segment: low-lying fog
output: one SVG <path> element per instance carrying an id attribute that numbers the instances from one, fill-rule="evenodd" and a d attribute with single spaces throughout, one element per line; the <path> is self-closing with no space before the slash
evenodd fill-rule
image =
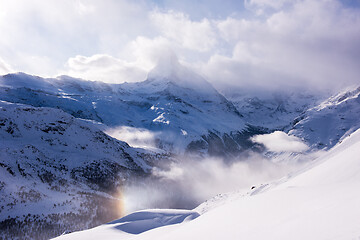
<path id="1" fill-rule="evenodd" d="M 177 156 L 176 161 L 170 162 L 162 167 L 157 167 L 153 169 L 150 176 L 133 181 L 127 185 L 122 190 L 122 201 L 125 214 L 138 210 L 153 208 L 181 208 L 190 209 L 194 208 L 201 203 L 220 193 L 225 193 L 233 191 L 251 189 L 251 187 L 276 180 L 301 167 L 315 157 L 317 153 L 311 153 L 305 152 L 310 148 L 300 139 L 286 134 L 278 131 L 270 134 L 253 136 L 252 141 L 263 144 L 270 151 L 266 156 L 254 152 L 250 152 L 242 157 L 229 161 L 229 159 L 211 157 L 205 158 L 185 156 Z M 115 130 L 108 130 L 107 133 L 121 140 L 127 141 L 131 145 L 135 147 L 143 147 L 154 148 L 155 144 L 156 134 L 144 129 L 140 129 L 124 127 L 120 127 Z"/>

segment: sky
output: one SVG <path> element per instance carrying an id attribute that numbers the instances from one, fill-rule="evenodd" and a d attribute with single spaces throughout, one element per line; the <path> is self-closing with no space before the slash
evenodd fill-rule
<path id="1" fill-rule="evenodd" d="M 240 88 L 251 87 L 256 88 L 260 87 L 275 88 L 308 86 L 315 89 L 328 88 L 337 89 L 345 85 L 360 85 L 360 0 L 206 0 L 191 1 L 159 0 L 61 0 L 0 0 L 0 74 L 19 71 L 46 77 L 65 75 L 114 83 L 133 82 L 145 80 L 149 71 L 156 65 L 159 58 L 169 52 L 173 52 L 182 64 L 192 69 L 216 86 Z"/>

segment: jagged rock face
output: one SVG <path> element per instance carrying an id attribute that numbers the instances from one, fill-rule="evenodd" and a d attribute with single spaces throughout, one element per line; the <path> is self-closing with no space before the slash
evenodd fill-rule
<path id="1" fill-rule="evenodd" d="M 148 163 L 143 160 L 146 152 L 133 149 L 125 143 L 112 138 L 105 134 L 89 122 L 77 119 L 61 110 L 48 108 L 37 108 L 29 106 L 0 102 L 0 217 L 0 238 L 25 239 L 47 239 L 58 235 L 67 230 L 78 230 L 88 228 L 112 220 L 121 216 L 121 200 L 119 200 L 119 191 L 124 183 L 133 177 L 145 175 L 149 168 Z"/>

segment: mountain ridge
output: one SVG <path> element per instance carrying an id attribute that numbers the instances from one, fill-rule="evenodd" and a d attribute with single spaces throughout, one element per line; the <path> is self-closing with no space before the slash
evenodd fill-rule
<path id="1" fill-rule="evenodd" d="M 1 211 L 9 217 L 0 219 L 0 229 L 13 230 L 32 238 L 31 231 L 27 235 L 21 231 L 33 227 L 44 228 L 50 225 L 55 227 L 40 238 L 59 235 L 64 228 L 70 231 L 84 229 L 119 217 L 113 206 L 122 205 L 117 191 L 127 184 L 137 180 L 147 181 L 154 167 L 168 169 L 174 162 L 181 162 L 183 158 L 193 158 L 195 162 L 210 157 L 223 159 L 227 165 L 247 158 L 248 154 L 258 153 L 271 162 L 275 153 L 267 152 L 263 145 L 252 142 L 252 136 L 281 130 L 296 136 L 310 145 L 309 152 L 331 148 L 360 127 L 358 122 L 360 111 L 359 88 L 351 88 L 329 98 L 305 93 L 270 93 L 266 95 L 242 92 L 224 96 L 199 76 L 195 75 L 178 65 L 173 71 L 162 75 L 150 74 L 148 80 L 135 83 L 113 84 L 87 81 L 66 76 L 55 78 L 43 78 L 22 73 L 0 76 L 0 170 L 2 175 L 0 187 L 2 207 Z M 142 148 L 132 147 L 123 141 L 128 133 L 133 135 L 131 139 L 136 141 L 145 136 Z M 26 211 L 25 205 L 37 209 L 48 200 L 43 211 L 32 212 L 27 218 L 18 206 Z M 302 156 L 285 155 L 295 161 Z M 198 78 L 204 82 L 198 85 L 191 81 Z M 174 212 L 174 216 L 182 220 L 183 215 Z M 68 219 L 76 222 L 72 227 L 67 223 Z M 315 124 L 324 121 L 330 124 Z M 55 202 L 51 207 L 48 202 Z M 36 184 L 40 185 L 39 189 L 35 188 Z M 328 131 L 329 125 L 334 126 Z"/>

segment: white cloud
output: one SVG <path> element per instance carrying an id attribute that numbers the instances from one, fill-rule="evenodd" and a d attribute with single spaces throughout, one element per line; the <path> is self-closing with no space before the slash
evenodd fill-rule
<path id="1" fill-rule="evenodd" d="M 17 1 L 7 0 L 0 0 L 0 30 L 3 34 L 0 40 L 0 54 L 13 66 L 22 71 L 34 74 L 56 76 L 68 59 L 77 55 L 90 56 L 98 54 L 104 54 L 116 56 L 121 52 L 122 47 L 139 35 L 149 33 L 147 22 L 147 7 L 145 3 L 122 0 L 86 1 L 78 0 L 50 1 L 32 0 L 21 0 Z M 48 59 L 47 64 L 43 65 L 41 60 L 37 63 L 34 59 L 33 64 L 29 64 L 33 58 L 40 59 Z M 36 66 L 42 64 L 42 68 Z"/>
<path id="2" fill-rule="evenodd" d="M 284 5 L 285 4 L 292 1 L 294 2 L 294 0 L 245 0 L 245 6 L 248 8 L 254 8 L 261 9 L 268 8 L 277 9 L 281 9 Z"/>
<path id="3" fill-rule="evenodd" d="M 147 148 L 156 148 L 156 138 L 159 134 L 155 132 L 152 132 L 146 129 L 130 127 L 126 126 L 120 126 L 122 127 L 118 127 L 111 129 L 105 130 L 106 134 L 107 134 L 119 140 L 127 142 L 130 146 L 134 147 Z"/>
<path id="4" fill-rule="evenodd" d="M 257 31 L 251 31 L 260 28 L 262 23 L 258 20 L 237 19 L 237 18 L 230 17 L 224 20 L 220 20 L 216 22 L 216 26 L 220 32 L 220 36 L 226 40 L 226 41 L 235 43 L 240 40 L 244 41 L 245 38 L 245 40 L 249 40 L 255 37 Z"/>
<path id="5" fill-rule="evenodd" d="M 269 151 L 278 152 L 302 152 L 307 150 L 310 148 L 304 143 L 303 143 L 301 139 L 295 136 L 291 136 L 283 132 L 279 131 L 276 131 L 270 134 L 258 135 L 257 135 L 252 138 L 252 141 L 263 144 Z"/>
<path id="6" fill-rule="evenodd" d="M 13 71 L 10 65 L 5 62 L 1 57 L 0 59 L 0 73 L 1 75 L 6 74 Z"/>
<path id="7" fill-rule="evenodd" d="M 199 65 L 200 71 L 215 84 L 220 84 L 220 78 L 224 82 L 240 86 L 255 86 L 272 87 L 277 86 L 277 88 L 307 86 L 321 88 L 332 88 L 336 89 L 345 85 L 357 83 L 360 71 L 356 64 L 360 59 L 360 50 L 358 46 L 360 39 L 360 9 L 346 9 L 338 1 L 330 0 L 312 1 L 305 0 L 293 2 L 285 8 L 281 8 L 265 17 L 250 19 L 229 18 L 216 22 L 221 36 L 228 44 L 228 47 L 233 49 L 232 54 L 227 55 L 221 54 L 214 54 L 206 64 Z"/>
<path id="8" fill-rule="evenodd" d="M 175 48 L 168 39 L 161 36 L 160 37 L 150 38 L 141 36 L 138 37 L 128 45 L 128 50 L 132 52 L 128 54 L 132 54 L 137 63 L 145 69 L 150 70 L 155 66 L 161 56 L 166 55 L 170 52 L 174 52 Z"/>
<path id="9" fill-rule="evenodd" d="M 69 59 L 67 63 L 68 69 L 65 73 L 71 76 L 83 78 L 85 79 L 102 81 L 110 83 L 133 82 L 145 80 L 146 79 L 147 71 L 137 66 L 136 63 L 129 63 L 113 57 L 108 55 L 97 54 L 89 57 L 79 55 L 75 57 Z"/>
<path id="10" fill-rule="evenodd" d="M 253 153 L 246 161 L 242 160 L 230 163 L 226 162 L 222 159 L 182 159 L 175 162 L 164 168 L 153 168 L 152 175 L 155 176 L 147 180 L 134 184 L 134 186 L 126 186 L 123 193 L 126 211 L 132 211 L 149 208 L 194 208 L 200 203 L 211 198 L 220 193 L 225 193 L 233 191 L 241 191 L 248 192 L 252 186 L 257 186 L 284 176 L 302 165 L 295 161 L 279 163 L 275 163 Z"/>
<path id="11" fill-rule="evenodd" d="M 143 80 L 145 74 L 156 64 L 158 57 L 168 51 L 174 51 L 181 62 L 191 67 L 216 85 L 227 84 L 231 86 L 274 87 L 279 88 L 305 86 L 322 88 L 327 87 L 337 89 L 343 85 L 358 83 L 360 70 L 357 64 L 360 60 L 360 9 L 347 7 L 336 0 L 291 0 L 272 1 L 268 0 L 247 0 L 245 4 L 250 11 L 242 9 L 239 2 L 220 6 L 213 0 L 206 7 L 214 12 L 193 16 L 195 11 L 183 12 L 169 8 L 166 0 L 161 7 L 158 2 L 119 0 L 89 1 L 73 0 L 56 1 L 24 0 L 0 0 L 0 30 L 3 34 L 0 40 L 0 54 L 10 66 L 17 70 L 33 74 L 52 76 L 67 74 L 94 80 L 114 81 L 118 82 Z M 223 12 L 227 12 L 227 17 L 221 14 L 217 15 L 217 6 Z M 224 6 L 234 9 L 224 11 Z M 265 13 L 258 17 L 258 11 Z M 199 7 L 201 3 L 193 3 Z M 171 6 L 178 6 L 174 2 Z"/>
<path id="12" fill-rule="evenodd" d="M 81 14 L 91 14 L 95 12 L 96 10 L 95 6 L 91 4 L 86 4 L 82 1 L 78 0 L 79 1 L 76 1 L 78 12 Z"/>
<path id="13" fill-rule="evenodd" d="M 161 32 L 164 36 L 168 38 L 186 48 L 197 51 L 207 51 L 214 47 L 217 41 L 211 22 L 205 18 L 200 21 L 190 21 L 189 16 L 181 12 L 177 12 L 171 11 L 165 13 L 157 11 L 150 12 L 150 19 Z"/>
<path id="14" fill-rule="evenodd" d="M 174 49 L 168 39 L 161 37 L 156 37 L 152 39 L 141 36 L 127 44 L 123 53 L 129 60 L 124 60 L 104 54 L 98 54 L 87 57 L 79 55 L 74 57 L 69 58 L 66 65 L 67 69 L 61 73 L 90 80 L 98 80 L 110 83 L 137 82 L 145 80 L 149 71 L 155 67 L 160 58 L 169 54 L 170 51 L 172 54 Z"/>

